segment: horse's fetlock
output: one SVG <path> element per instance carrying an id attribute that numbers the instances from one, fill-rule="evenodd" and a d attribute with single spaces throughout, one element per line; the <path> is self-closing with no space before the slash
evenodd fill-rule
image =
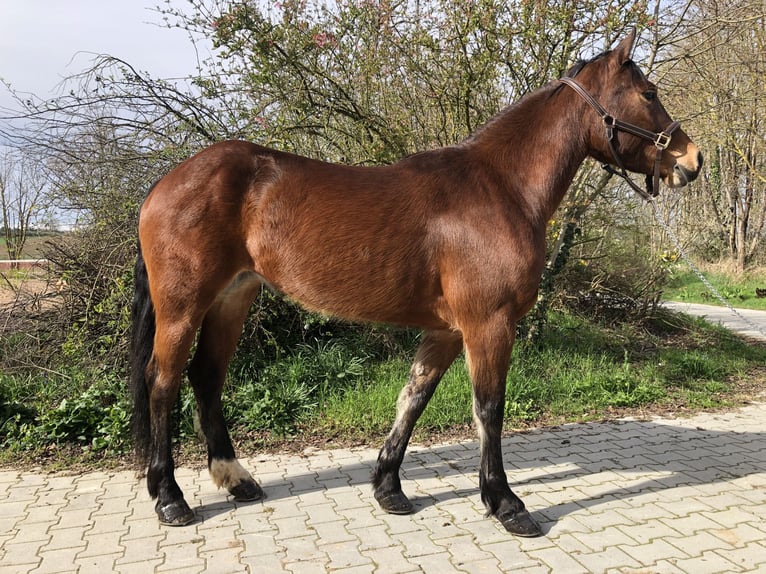
<path id="1" fill-rule="evenodd" d="M 397 468 L 386 468 L 378 463 L 372 474 L 371 479 L 373 488 L 376 493 L 383 492 L 395 492 L 401 490 L 401 482 L 399 477 Z"/>
<path id="2" fill-rule="evenodd" d="M 226 459 L 214 458 L 210 461 L 209 468 L 209 472 L 214 483 L 219 488 L 225 488 L 229 490 L 244 482 L 253 481 L 251 474 L 245 469 L 242 466 L 237 459 Z"/>

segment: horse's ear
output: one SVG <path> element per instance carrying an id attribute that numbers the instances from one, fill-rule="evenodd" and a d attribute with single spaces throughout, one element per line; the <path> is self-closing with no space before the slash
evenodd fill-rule
<path id="1" fill-rule="evenodd" d="M 636 37 L 636 31 L 635 28 L 614 48 L 613 53 L 619 64 L 622 64 L 631 59 L 634 44 Z"/>

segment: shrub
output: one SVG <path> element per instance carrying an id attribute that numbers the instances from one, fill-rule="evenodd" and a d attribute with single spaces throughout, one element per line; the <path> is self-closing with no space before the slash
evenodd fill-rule
<path id="1" fill-rule="evenodd" d="M 39 406 L 39 410 L 30 409 L 19 403 L 19 397 L 13 399 L 3 398 L 0 437 L 4 446 L 20 449 L 35 449 L 53 444 L 73 443 L 99 451 L 118 453 L 126 452 L 129 447 L 129 406 L 127 397 L 117 387 L 106 379 L 95 378 L 95 384 L 78 393 L 78 381 L 70 381 L 67 396 L 48 406 L 43 397 L 38 396 L 32 401 Z"/>
<path id="2" fill-rule="evenodd" d="M 228 407 L 228 418 L 251 430 L 272 430 L 280 434 L 287 434 L 294 431 L 297 425 L 308 416 L 330 395 L 354 386 L 361 381 L 366 371 L 365 364 L 369 357 L 363 349 L 352 350 L 346 343 L 319 341 L 312 345 L 300 344 L 293 354 L 262 366 L 252 363 L 240 363 L 231 374 L 230 396 L 223 401 Z"/>

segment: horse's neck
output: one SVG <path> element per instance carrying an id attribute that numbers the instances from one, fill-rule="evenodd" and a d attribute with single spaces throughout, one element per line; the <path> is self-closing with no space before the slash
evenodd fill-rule
<path id="1" fill-rule="evenodd" d="M 539 221 L 547 222 L 560 204 L 580 165 L 588 154 L 582 128 L 581 107 L 570 103 L 564 94 L 553 92 L 553 87 L 545 87 L 529 95 L 500 113 L 465 143 L 475 147 L 494 168 L 506 183 L 507 191 L 520 199 L 527 209 L 529 217 Z"/>

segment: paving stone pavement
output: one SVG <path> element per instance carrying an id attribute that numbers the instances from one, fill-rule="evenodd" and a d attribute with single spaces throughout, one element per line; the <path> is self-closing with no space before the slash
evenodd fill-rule
<path id="1" fill-rule="evenodd" d="M 394 516 L 383 513 L 374 501 L 368 478 L 378 452 L 374 448 L 310 449 L 299 455 L 265 455 L 242 460 L 264 486 L 268 499 L 254 503 L 237 503 L 215 488 L 204 469 L 178 468 L 177 477 L 199 521 L 182 529 L 159 526 L 143 482 L 131 471 L 87 473 L 72 475 L 0 470 L 0 573 L 231 573 L 235 572 L 352 573 L 468 572 L 692 574 L 766 571 L 766 403 L 759 402 L 733 412 L 699 415 L 685 419 L 620 420 L 616 422 L 577 424 L 510 435 L 502 443 L 510 483 L 544 527 L 544 537 L 523 540 L 508 535 L 496 521 L 484 518 L 478 491 L 478 447 L 475 441 L 410 448 L 403 467 L 403 485 L 417 509 L 411 516 Z"/>

